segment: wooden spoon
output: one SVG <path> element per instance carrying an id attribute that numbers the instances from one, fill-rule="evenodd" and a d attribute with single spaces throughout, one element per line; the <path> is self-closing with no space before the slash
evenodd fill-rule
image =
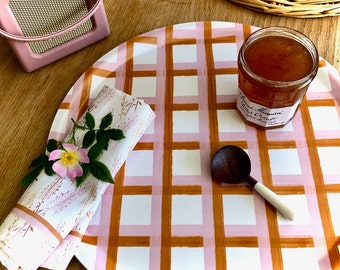
<path id="1" fill-rule="evenodd" d="M 247 182 L 249 184 L 265 199 L 279 211 L 282 215 L 291 220 L 295 219 L 294 218 L 294 212 L 280 199 L 278 195 L 258 181 L 251 176 L 250 177 L 251 167 L 251 162 L 249 157 L 246 152 L 242 149 L 236 146 L 232 145 L 228 145 L 219 149 L 214 155 L 212 159 L 211 166 L 211 171 L 213 176 L 216 180 L 232 184 L 238 184 L 243 182 Z"/>

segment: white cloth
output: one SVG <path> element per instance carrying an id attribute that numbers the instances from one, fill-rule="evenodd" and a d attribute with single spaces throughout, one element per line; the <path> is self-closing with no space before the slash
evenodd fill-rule
<path id="1" fill-rule="evenodd" d="M 8 269 L 35 269 L 42 265 L 52 269 L 65 269 L 75 253 L 77 246 L 101 200 L 102 196 L 109 184 L 99 181 L 90 174 L 82 185 L 77 188 L 74 181 L 54 175 L 48 177 L 43 171 L 34 182 L 28 188 L 0 227 L 0 260 Z M 115 89 L 105 86 L 88 110 L 94 117 L 98 126 L 103 117 L 110 112 L 114 115 L 111 127 L 123 130 L 125 138 L 118 141 L 110 141 L 108 151 L 104 151 L 99 160 L 106 164 L 114 176 L 125 161 L 129 153 L 134 147 L 154 117 L 154 113 L 149 106 L 142 101 Z M 76 129 L 76 145 L 80 146 L 86 131 Z M 84 124 L 84 114 L 77 123 Z"/>

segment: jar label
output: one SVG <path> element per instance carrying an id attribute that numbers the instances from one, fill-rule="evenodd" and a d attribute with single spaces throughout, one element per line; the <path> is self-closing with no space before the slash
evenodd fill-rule
<path id="1" fill-rule="evenodd" d="M 237 104 L 237 108 L 244 117 L 249 121 L 264 127 L 268 127 L 281 126 L 286 124 L 293 117 L 296 110 L 301 101 L 297 102 L 292 106 L 280 108 L 269 108 L 259 104 L 249 101 L 249 100 L 240 88 L 238 89 Z"/>

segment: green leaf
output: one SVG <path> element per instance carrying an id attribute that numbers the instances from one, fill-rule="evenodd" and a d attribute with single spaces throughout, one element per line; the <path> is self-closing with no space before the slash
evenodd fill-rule
<path id="1" fill-rule="evenodd" d="M 94 160 L 98 158 L 104 149 L 106 144 L 104 137 L 103 137 L 95 144 L 91 147 L 88 153 L 88 156 L 90 160 Z"/>
<path id="2" fill-rule="evenodd" d="M 95 140 L 96 135 L 94 134 L 96 134 L 94 130 L 89 130 L 91 131 L 86 132 L 84 136 L 82 146 L 83 148 L 87 148 L 93 144 Z"/>
<path id="3" fill-rule="evenodd" d="M 124 136 L 126 135 L 124 135 L 122 130 L 118 129 L 110 129 L 106 131 L 108 132 L 107 133 L 110 138 L 110 139 L 115 140 L 120 140 L 126 137 Z"/>
<path id="4" fill-rule="evenodd" d="M 76 178 L 76 186 L 79 187 L 86 179 L 90 171 L 89 166 L 89 164 L 87 163 L 82 163 L 81 166 L 83 170 L 83 172 L 82 176 Z"/>
<path id="5" fill-rule="evenodd" d="M 30 185 L 35 179 L 36 181 L 36 179 L 44 167 L 45 166 L 41 165 L 37 167 L 33 170 L 33 171 L 24 177 L 23 178 L 21 183 L 22 187 L 26 187 Z"/>
<path id="6" fill-rule="evenodd" d="M 98 130 L 96 134 L 96 138 L 98 142 L 99 141 L 106 135 L 106 131 L 104 130 Z"/>
<path id="7" fill-rule="evenodd" d="M 36 167 L 42 165 L 46 162 L 48 161 L 48 156 L 45 154 L 40 154 L 39 156 L 32 161 L 29 167 Z"/>
<path id="8" fill-rule="evenodd" d="M 88 112 L 87 112 L 85 116 L 86 124 L 89 129 L 92 130 L 95 128 L 95 120 L 93 116 Z"/>
<path id="9" fill-rule="evenodd" d="M 105 135 L 104 138 L 104 144 L 105 142 L 104 146 L 104 150 L 106 150 L 107 152 L 108 148 L 110 139 L 108 135 Z"/>
<path id="10" fill-rule="evenodd" d="M 89 163 L 89 165 L 91 174 L 98 179 L 104 182 L 113 183 L 114 183 L 113 179 L 109 170 L 107 166 L 103 163 L 99 161 L 95 160 L 94 160 Z"/>
<path id="11" fill-rule="evenodd" d="M 55 173 L 52 167 L 52 166 L 54 163 L 54 161 L 48 161 L 46 162 L 45 163 L 44 170 L 47 175 L 50 176 L 54 175 Z"/>
<path id="12" fill-rule="evenodd" d="M 108 113 L 107 115 L 102 118 L 100 126 L 100 129 L 103 130 L 110 126 L 112 122 L 113 118 L 111 113 Z"/>
<path id="13" fill-rule="evenodd" d="M 103 150 L 108 150 L 108 146 L 110 139 L 108 135 L 107 136 L 107 131 L 105 130 L 98 130 L 97 133 L 96 138 L 97 136 L 97 141 L 103 140 L 104 141 L 104 145 Z"/>
<path id="14" fill-rule="evenodd" d="M 51 152 L 57 149 L 58 148 L 58 144 L 57 140 L 53 139 L 49 139 L 51 140 L 48 140 L 47 147 L 47 151 L 50 152 Z"/>

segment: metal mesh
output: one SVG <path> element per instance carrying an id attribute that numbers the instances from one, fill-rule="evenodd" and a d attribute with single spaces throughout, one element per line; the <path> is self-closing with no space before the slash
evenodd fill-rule
<path id="1" fill-rule="evenodd" d="M 9 0 L 9 6 L 25 37 L 35 36 L 39 36 L 51 33 L 65 28 L 78 21 L 88 13 L 89 9 L 87 0 Z M 86 33 L 93 29 L 93 24 L 91 20 L 88 20 L 81 25 L 73 30 L 54 38 L 48 40 L 32 42 L 29 42 L 32 52 L 38 54 L 57 46 Z"/>

